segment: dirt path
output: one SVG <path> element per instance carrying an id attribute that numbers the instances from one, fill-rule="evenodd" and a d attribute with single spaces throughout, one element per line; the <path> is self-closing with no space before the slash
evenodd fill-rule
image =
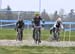
<path id="1" fill-rule="evenodd" d="M 0 40 L 0 46 L 25 46 L 23 45 L 32 46 L 49 46 L 62 47 L 70 47 L 74 46 L 75 48 L 75 42 L 73 42 L 71 41 L 72 42 L 67 41 L 63 41 L 57 42 L 53 41 L 55 42 L 42 41 L 39 45 L 35 44 L 33 40 L 25 40 L 21 41 L 11 40 Z"/>

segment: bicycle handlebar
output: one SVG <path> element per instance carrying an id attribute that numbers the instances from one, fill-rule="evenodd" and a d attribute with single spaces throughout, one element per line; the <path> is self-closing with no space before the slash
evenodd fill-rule
<path id="1" fill-rule="evenodd" d="M 34 26 L 34 28 L 41 28 L 41 26 Z"/>

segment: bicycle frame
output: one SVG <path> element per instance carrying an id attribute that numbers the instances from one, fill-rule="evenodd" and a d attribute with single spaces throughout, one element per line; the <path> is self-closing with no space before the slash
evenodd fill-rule
<path id="1" fill-rule="evenodd" d="M 54 31 L 52 31 L 52 36 L 51 41 L 54 40 L 58 41 L 59 39 L 59 29 L 57 28 L 56 27 Z"/>
<path id="2" fill-rule="evenodd" d="M 59 29 L 57 27 L 55 30 L 55 35 L 54 33 L 55 40 L 57 40 L 58 42 L 59 36 Z"/>
<path id="3" fill-rule="evenodd" d="M 22 39 L 21 35 L 22 31 L 21 29 L 18 29 L 17 34 L 17 38 L 16 39 L 20 41 L 22 40 Z"/>
<path id="4" fill-rule="evenodd" d="M 39 35 L 40 33 L 39 32 L 40 26 L 36 26 L 35 29 L 35 39 L 36 45 L 38 43 L 39 45 L 39 39 L 40 39 Z"/>

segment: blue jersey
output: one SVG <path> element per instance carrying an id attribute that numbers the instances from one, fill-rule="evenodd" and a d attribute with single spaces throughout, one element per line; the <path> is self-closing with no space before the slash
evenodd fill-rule
<path id="1" fill-rule="evenodd" d="M 40 26 L 40 21 L 43 19 L 41 17 L 37 18 L 36 17 L 32 19 L 34 20 L 31 22 L 35 24 L 35 26 Z"/>

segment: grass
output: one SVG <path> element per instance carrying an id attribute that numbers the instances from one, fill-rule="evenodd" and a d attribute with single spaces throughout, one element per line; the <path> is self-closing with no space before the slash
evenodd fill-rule
<path id="1" fill-rule="evenodd" d="M 0 39 L 4 40 L 3 39 L 8 39 L 9 41 L 11 39 L 13 40 L 13 39 L 16 39 L 16 36 L 17 34 L 16 31 L 14 29 L 0 29 Z M 75 36 L 74 35 L 75 35 L 75 31 L 72 31 L 71 33 L 67 31 L 66 32 L 61 32 L 61 34 L 60 34 L 60 39 L 62 41 L 62 40 L 69 41 L 69 34 L 70 34 L 70 41 L 75 41 Z M 48 40 L 50 38 L 50 36 L 53 36 L 49 33 L 49 30 L 43 30 L 41 31 L 41 38 L 42 40 Z M 28 39 L 28 37 L 31 37 L 32 38 L 32 30 L 29 29 L 25 29 L 23 34 L 24 36 L 23 36 L 23 39 Z M 66 35 L 64 36 L 64 34 Z M 65 37 L 65 38 L 64 38 Z"/>
<path id="2" fill-rule="evenodd" d="M 0 54 L 75 54 L 75 47 L 57 47 L 43 46 L 0 46 Z M 1 40 L 6 39 L 10 40 L 13 39 L 11 40 L 16 39 L 16 31 L 13 29 L 0 29 L 0 40 L 3 39 Z M 42 30 L 41 37 L 42 40 L 48 40 L 50 36 L 52 36 L 49 32 L 49 30 Z M 23 39 L 28 39 L 28 37 L 32 37 L 32 30 L 29 30 L 25 29 L 24 31 L 24 35 Z M 72 31 L 71 34 L 70 39 L 71 41 L 75 41 L 74 34 L 75 36 L 75 31 Z M 65 32 L 65 40 L 68 41 L 69 39 L 69 32 Z M 60 38 L 62 42 L 63 38 L 64 40 L 64 32 L 61 32 Z"/>
<path id="3" fill-rule="evenodd" d="M 66 48 L 59 47 L 61 48 L 57 47 L 53 47 L 43 46 L 24 46 L 14 47 L 10 47 L 4 46 L 2 47 L 1 45 L 0 50 L 0 54 L 75 54 L 75 47 L 69 47 L 71 48 L 64 47 Z"/>

